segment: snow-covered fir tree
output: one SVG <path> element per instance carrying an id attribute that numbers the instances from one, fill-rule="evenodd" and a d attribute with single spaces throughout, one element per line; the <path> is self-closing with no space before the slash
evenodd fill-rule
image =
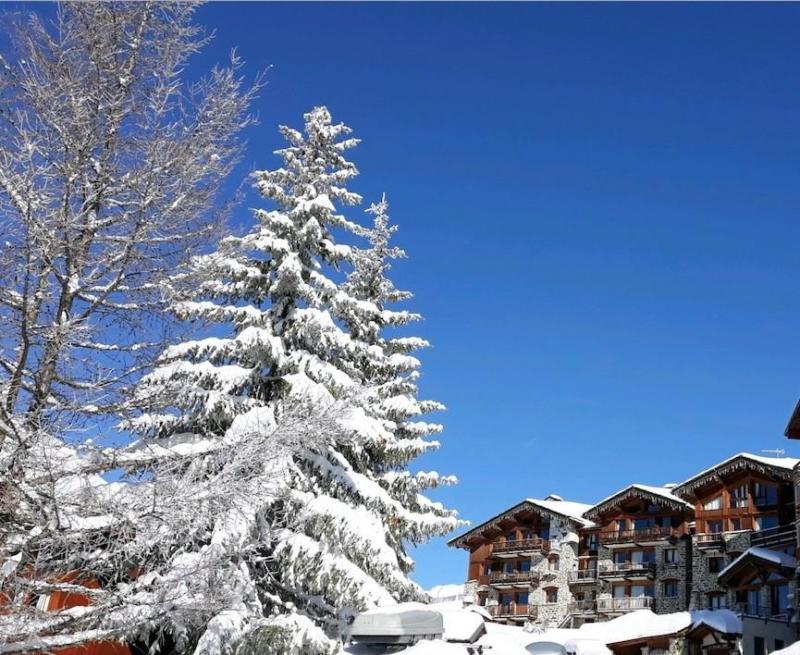
<path id="1" fill-rule="evenodd" d="M 198 654 L 230 648 L 243 638 L 245 647 L 285 640 L 284 652 L 334 653 L 354 611 L 423 596 L 421 590 L 407 576 L 413 565 L 403 545 L 450 532 L 458 523 L 453 512 L 425 498 L 420 492 L 443 481 L 436 473 L 412 475 L 406 467 L 414 457 L 438 445 L 424 438 L 441 428 L 415 419 L 441 405 L 416 399 L 419 361 L 409 353 L 426 344 L 418 338 L 386 337 L 383 329 L 401 326 L 419 317 L 387 306 L 408 296 L 396 290 L 387 277 L 388 261 L 402 253 L 388 244 L 391 234 L 385 201 L 371 207 L 376 222 L 370 230 L 351 221 L 341 212 L 362 199 L 346 187 L 358 171 L 344 154 L 357 143 L 345 125 L 333 123 L 327 109 L 319 106 L 306 114 L 304 131 L 280 127 L 288 146 L 276 152 L 284 160 L 281 168 L 255 173 L 256 189 L 273 206 L 255 211 L 255 225 L 245 236 L 224 238 L 216 251 L 195 261 L 196 293 L 174 307 L 181 318 L 216 325 L 215 336 L 176 344 L 163 353 L 159 366 L 138 385 L 137 404 L 146 410 L 129 424 L 143 438 L 138 447 L 181 447 L 189 457 L 172 473 L 198 481 L 218 475 L 221 460 L 194 446 L 215 439 L 229 445 L 262 443 L 261 451 L 249 451 L 250 466 L 262 476 L 265 467 L 276 486 L 259 494 L 240 484 L 222 512 L 197 518 L 209 523 L 181 553 L 205 551 L 215 539 L 239 569 L 240 599 L 210 620 L 215 626 L 196 636 Z M 286 418 L 300 416 L 317 426 L 307 440 L 279 441 L 274 453 L 262 435 L 279 434 Z M 343 243 L 366 236 L 370 243 L 365 250 Z M 353 271 L 342 281 L 345 267 Z"/>

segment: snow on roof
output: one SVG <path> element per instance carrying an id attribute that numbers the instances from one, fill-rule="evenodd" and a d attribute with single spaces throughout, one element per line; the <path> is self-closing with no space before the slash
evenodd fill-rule
<path id="1" fill-rule="evenodd" d="M 705 625 L 712 629 L 725 634 L 739 634 L 743 631 L 740 619 L 731 610 L 712 610 L 688 611 L 665 614 L 656 614 L 647 608 L 629 613 L 607 622 L 585 624 L 576 631 L 578 637 L 593 638 L 610 645 L 634 640 L 675 634 L 693 628 Z"/>
<path id="2" fill-rule="evenodd" d="M 684 493 L 689 490 L 683 487 L 699 481 L 720 469 L 725 467 L 738 459 L 744 459 L 765 466 L 789 472 L 793 470 L 800 460 L 796 458 L 788 457 L 767 457 L 745 452 L 740 452 L 692 476 L 680 484 L 675 488 L 677 493 Z"/>
<path id="3" fill-rule="evenodd" d="M 734 560 L 717 575 L 718 579 L 728 574 L 746 559 L 753 557 L 780 566 L 792 569 L 796 569 L 798 564 L 797 559 L 793 556 L 782 552 L 760 547 L 751 547 L 745 551 Z"/>
<path id="4" fill-rule="evenodd" d="M 556 500 L 552 495 L 545 499 L 526 498 L 525 502 L 535 505 L 549 512 L 562 515 L 578 522 L 586 526 L 592 525 L 592 522 L 584 517 L 584 513 L 590 509 L 593 505 L 560 499 Z"/>
<path id="5" fill-rule="evenodd" d="M 596 514 L 603 506 L 616 498 L 622 497 L 631 491 L 637 490 L 653 496 L 661 497 L 671 503 L 689 509 L 693 509 L 692 505 L 674 494 L 671 487 L 655 486 L 633 483 L 600 501 L 595 505 L 590 508 Z"/>
<path id="6" fill-rule="evenodd" d="M 461 599 L 465 594 L 465 585 L 463 584 L 451 584 L 437 585 L 428 590 L 427 592 L 433 602 L 445 600 Z"/>
<path id="7" fill-rule="evenodd" d="M 783 649 L 772 652 L 772 655 L 800 655 L 800 640 Z"/>
<path id="8" fill-rule="evenodd" d="M 552 500 L 552 495 L 550 500 L 544 499 L 527 498 L 502 512 L 448 541 L 449 546 L 463 547 L 462 540 L 485 529 L 492 524 L 523 510 L 526 504 L 535 506 L 547 512 L 568 518 L 582 527 L 593 527 L 594 523 L 582 515 L 593 505 L 578 502 L 561 500 Z"/>

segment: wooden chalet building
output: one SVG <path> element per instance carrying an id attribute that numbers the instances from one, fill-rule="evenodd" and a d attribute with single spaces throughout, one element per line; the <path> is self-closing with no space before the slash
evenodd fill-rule
<path id="1" fill-rule="evenodd" d="M 578 569 L 579 531 L 593 524 L 582 516 L 591 505 L 562 500 L 559 496 L 552 495 L 543 500 L 527 499 L 450 541 L 448 545 L 469 551 L 467 591 L 474 601 L 483 606 L 496 618 L 512 623 L 530 623 L 544 627 L 554 627 L 562 623 L 569 613 L 574 599 L 571 593 L 570 574 Z"/>
<path id="2" fill-rule="evenodd" d="M 584 515 L 595 523 L 598 547 L 596 564 L 598 579 L 594 588 L 597 615 L 607 617 L 638 609 L 651 609 L 657 613 L 668 613 L 688 609 L 688 582 L 686 573 L 690 547 L 689 528 L 693 513 L 691 505 L 673 494 L 670 488 L 633 484 L 596 504 Z"/>
<path id="3" fill-rule="evenodd" d="M 744 453 L 740 453 L 694 476 L 677 487 L 674 492 L 694 504 L 695 522 L 692 555 L 692 595 L 690 607 L 694 609 L 729 607 L 733 609 L 740 604 L 720 576 L 722 570 L 753 546 L 794 554 L 796 546 L 794 493 L 792 482 L 793 470 L 798 460 L 790 458 L 770 458 Z"/>
<path id="4" fill-rule="evenodd" d="M 794 572 L 797 565 L 795 482 L 800 472 L 797 459 L 739 453 L 679 484 L 662 487 L 632 484 L 592 506 L 564 501 L 554 495 L 543 500 L 527 499 L 448 543 L 469 551 L 467 597 L 484 606 L 499 620 L 531 624 L 536 628 L 575 627 L 585 623 L 605 621 L 638 609 L 650 609 L 657 614 L 730 608 L 743 619 L 746 655 L 764 653 L 796 640 L 797 618 L 792 600 L 798 596 Z M 800 407 L 786 432 L 800 436 Z"/>

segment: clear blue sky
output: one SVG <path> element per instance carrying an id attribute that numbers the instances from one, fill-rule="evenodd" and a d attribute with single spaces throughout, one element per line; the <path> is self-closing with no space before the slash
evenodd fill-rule
<path id="1" fill-rule="evenodd" d="M 423 393 L 448 404 L 442 450 L 420 465 L 460 476 L 461 484 L 435 496 L 477 523 L 524 497 L 558 493 L 571 500 L 594 501 L 631 482 L 675 482 L 737 451 L 779 448 L 800 455 L 781 433 L 800 390 L 800 163 L 798 59 L 800 5 L 782 4 L 211 4 L 199 9 L 199 20 L 218 34 L 198 65 L 222 59 L 233 45 L 247 62 L 246 73 L 272 65 L 258 108 L 263 125 L 250 131 L 245 168 L 275 166 L 276 123 L 300 124 L 303 111 L 324 103 L 364 140 L 352 156 L 363 173 L 354 188 L 371 200 L 386 190 L 409 260 L 396 268 L 397 281 L 417 294 L 412 307 L 427 317 L 418 331 L 435 344 L 424 356 Z M 467 557 L 438 541 L 416 550 L 417 580 L 424 585 L 462 581 Z"/>

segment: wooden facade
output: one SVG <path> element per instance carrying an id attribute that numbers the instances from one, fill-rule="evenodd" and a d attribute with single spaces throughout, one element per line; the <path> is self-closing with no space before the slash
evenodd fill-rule
<path id="1" fill-rule="evenodd" d="M 658 487 L 632 484 L 578 515 L 561 515 L 557 536 L 556 515 L 535 505 L 536 501 L 524 501 L 451 541 L 450 545 L 469 550 L 468 591 L 496 617 L 515 622 L 532 622 L 541 628 L 574 627 L 588 621 L 605 620 L 633 610 L 649 608 L 660 614 L 692 609 L 748 609 L 739 603 L 747 586 L 758 583 L 756 577 L 735 586 L 719 576 L 735 559 L 752 548 L 793 554 L 797 548 L 794 480 L 796 460 L 738 454 L 676 486 Z M 759 593 L 771 594 L 766 585 L 771 583 L 776 599 L 785 597 L 785 577 L 778 579 L 759 586 Z M 796 592 L 794 580 L 788 581 L 790 597 Z"/>

